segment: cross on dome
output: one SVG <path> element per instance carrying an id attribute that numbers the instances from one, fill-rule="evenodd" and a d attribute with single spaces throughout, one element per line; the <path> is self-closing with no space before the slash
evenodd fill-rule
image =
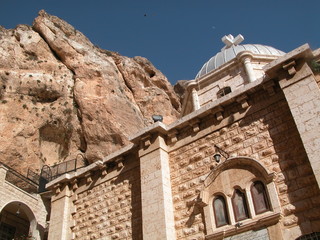
<path id="1" fill-rule="evenodd" d="M 221 39 L 224 44 L 225 42 L 225 45 L 223 49 L 221 50 L 229 48 L 234 45 L 235 46 L 241 43 L 244 39 L 244 37 L 240 34 L 238 34 L 234 39 L 233 35 L 229 34 L 230 35 L 226 35 Z"/>

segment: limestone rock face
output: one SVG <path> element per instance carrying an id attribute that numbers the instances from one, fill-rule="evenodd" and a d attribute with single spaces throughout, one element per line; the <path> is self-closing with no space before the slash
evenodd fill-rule
<path id="1" fill-rule="evenodd" d="M 95 161 L 128 144 L 128 137 L 144 127 L 152 123 L 151 117 L 154 113 L 164 115 L 164 122 L 169 123 L 177 119 L 180 109 L 180 101 L 166 77 L 146 59 L 141 57 L 130 58 L 95 47 L 84 35 L 59 18 L 40 11 L 38 17 L 34 20 L 33 27 L 20 25 L 13 29 L 0 29 L 0 161 L 14 167 L 24 173 L 27 167 L 38 169 L 44 164 L 52 164 L 58 162 L 73 159 L 81 152 L 90 162 Z"/>

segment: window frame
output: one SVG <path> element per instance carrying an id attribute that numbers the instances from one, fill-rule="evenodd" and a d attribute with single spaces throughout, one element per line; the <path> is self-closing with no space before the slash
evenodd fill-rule
<path id="1" fill-rule="evenodd" d="M 243 191 L 238 188 L 235 188 L 232 196 L 231 199 L 233 210 L 233 211 L 235 222 L 237 222 L 251 218 L 250 217 L 248 203 L 245 190 Z M 243 199 L 242 201 L 244 208 L 246 217 L 244 217 L 240 218 L 237 213 L 236 211 L 235 200 L 234 201 L 236 192 L 238 192 L 242 195 Z"/>
<path id="2" fill-rule="evenodd" d="M 221 194 L 214 196 L 214 197 L 212 201 L 212 207 L 214 215 L 215 224 L 216 228 L 222 227 L 223 226 L 230 225 L 230 220 L 228 208 L 227 201 L 225 197 L 222 195 Z M 222 199 L 224 204 L 224 212 L 226 219 L 226 223 L 221 225 L 218 225 L 217 216 L 214 203 L 217 199 Z"/>
<path id="3" fill-rule="evenodd" d="M 216 94 L 217 99 L 218 99 L 226 95 L 231 93 L 232 91 L 230 86 L 225 86 L 227 87 L 224 87 L 219 90 L 218 91 Z"/>
<path id="4" fill-rule="evenodd" d="M 256 180 L 258 181 L 253 181 L 253 183 L 251 185 L 250 190 L 251 198 L 253 203 L 254 209 L 255 214 L 258 215 L 267 212 L 271 210 L 271 206 L 268 194 L 268 192 L 265 185 L 262 181 Z M 257 183 L 261 184 L 263 188 L 263 197 L 266 204 L 266 210 L 260 211 L 257 210 L 257 200 L 254 194 L 253 193 L 253 189 L 255 184 L 257 184 Z"/>
<path id="5" fill-rule="evenodd" d="M 216 168 L 212 169 L 206 178 L 203 183 L 203 188 L 200 192 L 200 196 L 199 206 L 203 207 L 204 218 L 206 229 L 206 239 L 220 239 L 222 236 L 227 237 L 252 229 L 252 226 L 258 227 L 266 227 L 266 228 L 279 222 L 281 216 L 281 212 L 280 202 L 274 180 L 275 176 L 274 172 L 269 171 L 261 162 L 249 157 L 239 156 L 241 157 L 231 157 L 220 163 Z M 258 215 L 255 214 L 252 196 L 250 190 L 251 185 L 257 181 L 261 181 L 264 185 L 269 201 L 270 210 L 262 214 Z M 232 199 L 233 192 L 237 187 L 241 192 L 245 194 L 246 205 L 249 217 L 240 222 L 236 222 L 233 208 Z M 219 227 L 216 226 L 216 221 L 213 206 L 213 198 L 218 195 L 222 195 L 226 202 L 226 207 L 228 212 L 229 224 Z M 229 170 L 234 171 L 238 169 L 240 162 L 241 164 L 244 176 L 241 175 L 241 179 L 239 181 L 235 181 L 231 184 L 222 186 L 221 182 L 225 176 L 221 174 Z"/>

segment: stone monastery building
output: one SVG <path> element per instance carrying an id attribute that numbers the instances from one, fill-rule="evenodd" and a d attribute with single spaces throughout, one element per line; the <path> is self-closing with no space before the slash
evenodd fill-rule
<path id="1" fill-rule="evenodd" d="M 320 49 L 312 51 L 306 43 L 287 54 L 269 46 L 254 44 L 239 44 L 244 40 L 240 34 L 236 37 L 229 35 L 222 38 L 225 46 L 201 68 L 195 79 L 186 83 L 186 92 L 183 98 L 181 118 L 168 126 L 158 121 L 130 138 L 131 144 L 104 158 L 76 171 L 62 175 L 45 185 L 48 191 L 41 197 L 36 197 L 16 188 L 5 181 L 6 167 L 0 167 L 0 191 L 13 201 L 23 202 L 18 206 L 25 211 L 25 217 L 30 223 L 29 232 L 37 239 L 61 240 L 122 239 L 150 240 L 159 239 L 229 239 L 263 240 L 294 239 L 320 239 L 320 107 L 319 72 Z M 45 220 L 46 207 L 51 206 L 50 221 Z M 1 197 L 0 210 L 8 201 Z M 42 199 L 51 199 L 51 203 L 47 203 Z M 48 229 L 47 237 L 44 230 Z"/>

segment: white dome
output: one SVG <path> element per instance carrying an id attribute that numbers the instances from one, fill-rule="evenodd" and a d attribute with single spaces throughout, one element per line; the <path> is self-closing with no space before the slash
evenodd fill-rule
<path id="1" fill-rule="evenodd" d="M 196 79 L 201 77 L 233 59 L 241 52 L 245 51 L 249 51 L 253 53 L 253 54 L 264 55 L 281 56 L 285 54 L 285 53 L 272 47 L 263 45 L 256 44 L 252 44 L 238 45 L 230 44 L 230 46 L 228 46 L 228 45 L 224 48 L 218 53 L 207 61 L 203 66 L 196 76 Z M 227 36 L 230 37 L 231 35 Z"/>

